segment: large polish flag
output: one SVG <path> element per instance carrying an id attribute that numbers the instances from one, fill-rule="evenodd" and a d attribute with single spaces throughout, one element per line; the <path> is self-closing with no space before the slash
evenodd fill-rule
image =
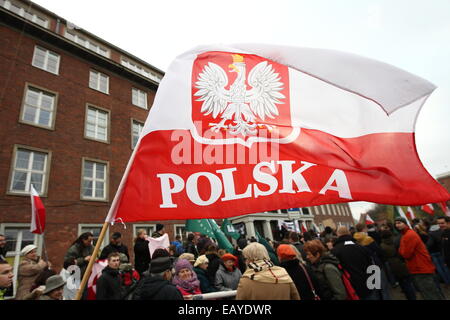
<path id="1" fill-rule="evenodd" d="M 40 198 L 38 193 L 32 184 L 30 187 L 31 194 L 30 192 L 31 202 L 32 211 L 31 218 L 31 224 L 30 231 L 31 233 L 40 234 L 44 233 L 46 221 L 46 213 L 45 208 Z"/>
<path id="2" fill-rule="evenodd" d="M 152 220 L 220 218 L 278 209 L 357 201 L 365 201 L 397 205 L 415 205 L 449 200 L 450 194 L 432 178 L 423 166 L 416 151 L 414 129 L 419 112 L 435 86 L 427 81 L 390 65 L 351 54 L 329 50 L 248 44 L 229 46 L 205 46 L 196 48 L 177 57 L 170 66 L 160 85 L 137 145 L 131 157 L 107 218 L 112 224 L 120 218 L 125 222 Z"/>

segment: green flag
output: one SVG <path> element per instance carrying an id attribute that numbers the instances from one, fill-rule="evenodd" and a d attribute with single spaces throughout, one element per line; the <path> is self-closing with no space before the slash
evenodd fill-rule
<path id="1" fill-rule="evenodd" d="M 208 219 L 189 219 L 191 220 L 186 220 L 186 224 L 185 228 L 187 231 L 196 232 L 200 232 L 200 233 L 208 236 L 211 238 L 215 238 L 214 233 L 208 221 Z"/>
<path id="2" fill-rule="evenodd" d="M 265 246 L 268 252 L 269 256 L 271 260 L 275 265 L 279 265 L 279 261 L 276 253 L 272 246 L 268 243 L 266 239 L 261 236 L 258 231 L 255 230 L 256 234 L 256 238 L 259 243 Z"/>
<path id="3" fill-rule="evenodd" d="M 228 219 L 224 219 L 222 224 L 221 229 L 226 236 L 229 236 L 235 239 L 236 240 L 240 238 L 240 234 L 234 227 Z"/>
<path id="4" fill-rule="evenodd" d="M 213 237 L 217 240 L 219 248 L 224 249 L 229 253 L 233 253 L 234 251 L 233 245 L 228 240 L 225 235 L 219 227 L 214 219 L 207 219 L 209 223 L 214 234 L 215 235 Z"/>

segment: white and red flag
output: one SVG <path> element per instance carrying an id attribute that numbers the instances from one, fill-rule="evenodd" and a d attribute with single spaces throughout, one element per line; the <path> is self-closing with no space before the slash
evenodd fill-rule
<path id="1" fill-rule="evenodd" d="M 303 234 L 307 232 L 307 227 L 306 229 L 305 223 L 303 220 L 301 223 L 301 229 Z"/>
<path id="2" fill-rule="evenodd" d="M 373 224 L 375 223 L 373 219 L 367 214 L 366 215 L 365 220 L 365 224 L 368 225 Z"/>
<path id="3" fill-rule="evenodd" d="M 279 209 L 356 201 L 365 201 L 398 205 L 417 205 L 428 202 L 438 202 L 450 199 L 450 194 L 430 176 L 420 161 L 415 146 L 414 127 L 419 111 L 435 87 L 430 82 L 387 64 L 350 54 L 328 50 L 261 45 L 242 44 L 230 46 L 208 46 L 196 48 L 177 57 L 162 80 L 137 145 L 131 157 L 107 218 L 113 224 L 119 217 L 125 222 L 154 220 L 220 218 Z"/>
<path id="4" fill-rule="evenodd" d="M 422 210 L 430 215 L 434 215 L 434 209 L 432 204 L 426 204 L 421 206 L 421 210 Z"/>
<path id="5" fill-rule="evenodd" d="M 407 209 L 406 216 L 411 220 L 416 219 L 414 212 L 411 207 L 408 207 Z"/>
<path id="6" fill-rule="evenodd" d="M 443 212 L 445 215 L 450 217 L 450 209 L 447 205 L 446 202 L 441 202 L 439 203 L 441 207 L 441 208 L 443 211 Z"/>
<path id="7" fill-rule="evenodd" d="M 45 208 L 40 198 L 38 193 L 32 185 L 30 187 L 31 206 L 32 210 L 31 217 L 31 224 L 30 231 L 31 233 L 40 234 L 44 233 L 46 221 L 46 213 Z"/>

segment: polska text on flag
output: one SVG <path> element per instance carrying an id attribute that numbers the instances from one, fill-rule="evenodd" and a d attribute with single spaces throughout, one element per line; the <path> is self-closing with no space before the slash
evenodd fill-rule
<path id="1" fill-rule="evenodd" d="M 30 231 L 31 233 L 40 234 L 44 233 L 46 222 L 46 211 L 41 199 L 40 198 L 38 193 L 35 189 L 33 185 L 31 185 L 30 188 L 31 205 L 32 209 L 31 218 L 31 224 Z"/>
<path id="2" fill-rule="evenodd" d="M 414 128 L 418 113 L 436 86 L 425 80 L 387 64 L 350 54 L 328 50 L 261 45 L 242 45 L 229 46 L 208 46 L 196 48 L 177 57 L 162 80 L 137 146 L 133 153 L 107 218 L 112 223 L 120 218 L 125 222 L 151 220 L 221 218 L 276 209 L 355 201 L 366 201 L 399 205 L 417 205 L 427 202 L 438 202 L 450 199 L 449 193 L 431 177 L 422 165 L 416 152 Z"/>

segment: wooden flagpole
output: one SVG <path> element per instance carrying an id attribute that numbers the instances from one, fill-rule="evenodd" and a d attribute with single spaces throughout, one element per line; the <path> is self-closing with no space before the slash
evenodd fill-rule
<path id="1" fill-rule="evenodd" d="M 108 228 L 109 224 L 108 222 L 104 222 L 103 226 L 98 239 L 95 247 L 88 264 L 87 268 L 85 272 L 79 289 L 75 298 L 75 300 L 81 300 L 82 295 L 86 285 L 91 273 L 93 265 L 95 261 L 99 251 L 101 243 L 102 243 L 105 235 Z"/>

